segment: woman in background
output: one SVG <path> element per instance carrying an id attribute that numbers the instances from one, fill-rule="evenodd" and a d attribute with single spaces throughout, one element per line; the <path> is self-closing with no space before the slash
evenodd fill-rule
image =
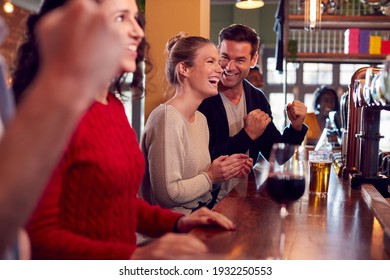
<path id="1" fill-rule="evenodd" d="M 227 229 L 233 229 L 234 225 L 222 215 L 204 208 L 188 217 L 155 206 L 151 206 L 137 197 L 138 188 L 143 177 L 145 167 L 143 157 L 136 139 L 135 133 L 128 123 L 122 103 L 113 93 L 108 91 L 112 78 L 103 82 L 96 91 L 95 100 L 81 120 L 51 178 L 40 201 L 27 226 L 32 246 L 32 257 L 37 259 L 154 259 L 187 257 L 208 251 L 203 243 L 190 235 L 164 234 L 168 232 L 187 232 L 197 225 L 219 225 Z M 138 8 L 134 0 L 102 0 L 97 2 L 104 12 L 100 20 L 111 22 L 113 27 L 118 29 L 123 37 L 123 52 L 120 65 L 121 70 L 119 74 L 136 71 L 138 49 L 143 39 L 144 33 L 139 24 Z M 19 51 L 19 57 L 16 71 L 13 78 L 13 87 L 19 100 L 23 101 L 24 97 L 22 93 L 32 80 L 41 63 L 35 41 L 34 28 L 42 16 L 55 9 L 62 7 L 66 0 L 45 0 L 39 14 L 31 16 L 28 21 L 28 32 L 26 41 Z M 162 237 L 145 246 L 136 248 L 136 231 L 151 237 Z M 120 82 L 120 74 L 116 80 Z"/>
<path id="2" fill-rule="evenodd" d="M 153 204 L 158 204 L 165 208 L 169 208 L 181 213 L 188 214 L 204 205 L 212 208 L 213 204 L 212 197 L 213 184 L 227 180 L 233 177 L 242 177 L 250 172 L 252 165 L 252 160 L 246 154 L 236 154 L 229 156 L 221 156 L 211 162 L 208 148 L 209 142 L 209 132 L 206 118 L 197 109 L 201 102 L 208 97 L 218 95 L 218 83 L 221 77 L 222 69 L 219 64 L 218 52 L 214 44 L 208 39 L 196 36 L 189 36 L 185 33 L 181 33 L 170 39 L 167 44 L 168 58 L 166 65 L 166 76 L 169 83 L 175 90 L 174 96 L 165 103 L 160 105 L 151 113 L 145 126 L 145 131 L 141 141 L 141 147 L 147 163 L 147 169 L 141 190 L 141 197 Z"/>
<path id="3" fill-rule="evenodd" d="M 264 87 L 264 83 L 263 76 L 258 65 L 254 65 L 256 66 L 250 68 L 249 72 L 246 78 L 251 84 L 257 88 L 261 88 L 260 89 Z"/>
<path id="4" fill-rule="evenodd" d="M 340 109 L 340 105 L 337 93 L 333 88 L 325 86 L 320 86 L 314 93 L 314 99 L 313 106 L 314 112 L 309 113 L 308 112 L 304 122 L 308 127 L 308 131 L 305 138 L 305 143 L 308 145 L 316 145 L 319 139 L 326 124 L 326 120 L 329 119 L 329 113 L 335 110 L 334 120 L 329 120 L 335 123 L 337 130 L 339 130 L 341 126 L 340 124 L 341 122 L 339 113 Z"/>

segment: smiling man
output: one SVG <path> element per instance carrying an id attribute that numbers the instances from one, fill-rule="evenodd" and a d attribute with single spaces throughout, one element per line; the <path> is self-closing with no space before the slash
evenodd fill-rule
<path id="1" fill-rule="evenodd" d="M 307 126 L 303 124 L 308 109 L 302 102 L 295 100 L 286 106 L 288 117 L 291 123 L 287 126 L 281 134 L 273 123 L 270 105 L 264 93 L 259 89 L 250 84 L 246 79 L 251 67 L 257 64 L 260 39 L 254 30 L 242 24 L 234 24 L 221 30 L 219 34 L 219 46 L 220 64 L 223 70 L 222 76 L 219 85 L 219 94 L 203 101 L 198 110 L 206 116 L 210 133 L 209 151 L 213 159 L 222 155 L 230 155 L 234 153 L 248 153 L 255 162 L 260 151 L 268 159 L 273 144 L 279 142 L 301 144 L 307 131 Z M 218 194 L 218 201 L 231 190 L 239 182 L 233 179 L 223 184 Z"/>

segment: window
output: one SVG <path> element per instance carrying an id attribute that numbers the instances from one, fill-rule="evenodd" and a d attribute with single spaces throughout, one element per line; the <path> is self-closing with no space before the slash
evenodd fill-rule
<path id="1" fill-rule="evenodd" d="M 267 60 L 267 83 L 272 84 L 283 84 L 284 79 L 283 74 L 279 74 L 275 69 L 276 69 L 276 59 L 273 57 L 268 57 Z M 297 79 L 296 78 L 296 68 L 294 64 L 295 63 L 288 63 L 287 66 L 287 74 L 288 72 L 287 79 L 287 83 L 290 84 L 295 84 Z"/>
<path id="2" fill-rule="evenodd" d="M 313 107 L 314 95 L 313 93 L 305 93 L 304 96 L 304 102 L 305 106 L 309 109 L 306 111 L 310 112 L 313 112 L 314 111 Z"/>
<path id="3" fill-rule="evenodd" d="M 129 122 L 136 132 L 138 142 L 143 134 L 145 119 L 144 118 L 145 97 L 138 99 L 132 99 L 132 93 L 127 89 L 128 87 L 127 85 L 122 92 L 125 98 L 123 103 L 125 110 L 125 112 Z M 125 82 L 128 86 L 132 82 L 133 77 L 133 73 L 128 73 L 125 78 Z"/>
<path id="4" fill-rule="evenodd" d="M 303 66 L 303 84 L 314 85 L 324 85 L 322 84 L 331 85 L 333 82 L 333 65 L 329 63 L 304 63 Z"/>
<path id="5" fill-rule="evenodd" d="M 285 115 L 284 117 L 285 112 L 285 108 L 284 103 L 285 105 L 284 94 L 282 93 L 270 93 L 269 96 L 269 102 L 271 107 L 273 119 L 273 121 L 278 130 L 282 132 L 285 126 Z M 287 96 L 287 103 L 293 102 L 294 98 L 294 97 L 293 93 L 288 93 Z"/>
<path id="6" fill-rule="evenodd" d="M 384 136 L 384 138 L 381 138 L 379 142 L 379 148 L 383 151 L 390 151 L 390 129 L 389 131 L 388 126 L 390 123 L 390 112 L 385 110 L 382 110 L 380 114 L 380 132 L 381 136 Z"/>
<path id="7" fill-rule="evenodd" d="M 366 64 L 340 64 L 340 73 L 339 71 L 340 77 L 340 84 L 344 85 L 348 85 L 350 84 L 352 75 L 356 72 L 355 71 L 363 67 L 367 67 L 370 65 Z"/>

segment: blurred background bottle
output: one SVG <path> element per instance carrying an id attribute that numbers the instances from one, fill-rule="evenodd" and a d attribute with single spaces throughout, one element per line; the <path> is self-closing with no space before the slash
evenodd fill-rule
<path id="1" fill-rule="evenodd" d="M 333 128 L 333 126 L 330 121 L 327 117 L 325 127 L 323 130 L 319 140 L 315 148 L 315 151 L 323 151 L 332 152 L 333 148 L 333 145 L 337 145 L 336 144 L 340 145 L 338 141 L 338 135 L 337 131 Z"/>

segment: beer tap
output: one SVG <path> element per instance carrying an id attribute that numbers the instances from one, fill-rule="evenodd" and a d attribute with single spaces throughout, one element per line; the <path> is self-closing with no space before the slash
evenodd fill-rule
<path id="1" fill-rule="evenodd" d="M 343 149 L 346 154 L 343 170 L 343 179 L 350 179 L 351 188 L 359 188 L 361 184 L 366 183 L 373 184 L 384 197 L 390 197 L 388 190 L 388 177 L 379 174 L 378 169 L 379 141 L 382 137 L 379 132 L 380 124 L 380 114 L 381 110 L 390 110 L 390 97 L 390 92 L 381 85 L 382 79 L 385 74 L 382 68 L 364 67 L 357 70 L 352 76 L 347 99 L 348 100 L 347 131 Z"/>

